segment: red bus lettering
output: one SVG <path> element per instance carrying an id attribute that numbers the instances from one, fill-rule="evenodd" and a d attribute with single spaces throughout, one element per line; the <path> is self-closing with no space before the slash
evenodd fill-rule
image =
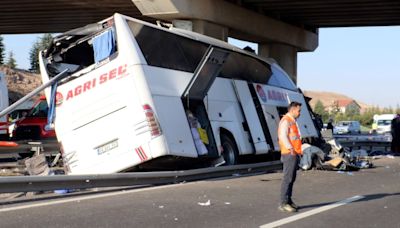
<path id="1" fill-rule="evenodd" d="M 91 89 L 91 81 L 87 81 L 89 82 L 84 83 L 83 89 L 83 93 L 84 92 Z"/>
<path id="2" fill-rule="evenodd" d="M 75 88 L 75 92 L 74 96 L 80 95 L 82 91 L 82 86 L 78 86 Z"/>
<path id="3" fill-rule="evenodd" d="M 117 70 L 115 69 L 114 69 L 110 71 L 109 74 L 109 78 L 110 80 L 116 78 L 117 74 Z"/>
<path id="4" fill-rule="evenodd" d="M 107 74 L 102 74 L 100 77 L 100 82 L 98 83 L 102 84 L 107 81 Z"/>
<path id="5" fill-rule="evenodd" d="M 66 100 L 70 100 L 69 99 L 73 98 L 73 91 L 71 90 L 69 91 L 68 91 Z"/>
<path id="6" fill-rule="evenodd" d="M 122 75 L 122 74 L 126 73 L 126 64 L 124 65 L 119 67 L 118 70 L 118 75 Z"/>

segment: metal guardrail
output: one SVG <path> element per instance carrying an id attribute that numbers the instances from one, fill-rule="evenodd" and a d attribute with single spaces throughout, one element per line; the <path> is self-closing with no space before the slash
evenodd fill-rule
<path id="1" fill-rule="evenodd" d="M 227 166 L 180 171 L 131 173 L 124 173 L 97 175 L 67 175 L 45 176 L 0 177 L 0 193 L 20 192 L 41 191 L 47 191 L 61 189 L 81 189 L 103 187 L 115 187 L 141 185 L 155 185 L 177 183 L 188 181 L 193 181 L 205 179 L 230 176 L 233 174 L 240 174 L 240 175 L 281 169 L 283 164 L 279 161 L 272 161 L 263 163 Z"/>
<path id="2" fill-rule="evenodd" d="M 385 141 L 390 142 L 391 140 L 391 136 L 389 135 L 334 135 L 332 136 L 340 142 L 345 141 L 364 141 L 362 142 L 371 141 Z"/>
<path id="3" fill-rule="evenodd" d="M 14 141 L 19 145 L 15 147 L 0 147 L 0 158 L 11 157 L 15 156 L 18 154 L 27 154 L 32 153 L 33 149 L 36 147 L 40 147 L 43 153 L 47 155 L 55 155 L 60 152 L 60 148 L 59 144 L 56 139 L 52 140 L 26 140 Z"/>
<path id="4" fill-rule="evenodd" d="M 386 151 L 391 147 L 391 142 L 389 141 L 340 141 L 340 143 L 343 147 L 347 147 L 351 149 L 351 150 L 356 148 L 358 149 L 365 148 L 369 148 L 369 150 L 372 150 L 372 148 L 384 148 L 385 152 Z"/>

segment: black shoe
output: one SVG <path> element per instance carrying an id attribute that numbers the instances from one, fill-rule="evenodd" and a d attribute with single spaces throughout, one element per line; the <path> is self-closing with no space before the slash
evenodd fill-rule
<path id="1" fill-rule="evenodd" d="M 289 205 L 297 210 L 300 208 L 293 202 L 292 202 L 290 203 L 289 204 Z"/>

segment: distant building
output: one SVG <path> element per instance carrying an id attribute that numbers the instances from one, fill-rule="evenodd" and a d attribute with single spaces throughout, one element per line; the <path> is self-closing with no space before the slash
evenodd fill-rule
<path id="1" fill-rule="evenodd" d="M 354 100 L 346 99 L 344 100 L 337 100 L 333 102 L 333 104 L 328 107 L 328 110 L 330 113 L 336 109 L 341 113 L 345 113 L 348 110 L 353 110 L 356 112 L 360 113 L 361 109 L 361 106 Z"/>

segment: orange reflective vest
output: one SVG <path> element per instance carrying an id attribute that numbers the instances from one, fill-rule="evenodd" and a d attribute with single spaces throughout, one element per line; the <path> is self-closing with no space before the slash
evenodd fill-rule
<path id="1" fill-rule="evenodd" d="M 291 144 L 296 154 L 301 155 L 302 155 L 302 151 L 301 146 L 302 144 L 298 127 L 294 118 L 287 114 L 286 115 L 282 117 L 279 127 L 278 132 L 278 136 L 280 135 L 280 131 L 282 131 L 283 130 L 281 124 L 285 120 L 289 122 L 288 136 L 290 144 Z M 279 139 L 279 145 L 281 150 L 281 154 L 288 154 L 290 153 L 290 149 L 288 149 L 280 138 Z"/>

